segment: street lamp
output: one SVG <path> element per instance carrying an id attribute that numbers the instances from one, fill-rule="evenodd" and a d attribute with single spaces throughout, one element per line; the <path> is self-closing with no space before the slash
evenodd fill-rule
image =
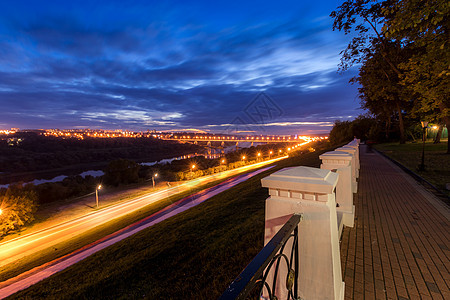
<path id="1" fill-rule="evenodd" d="M 155 173 L 152 177 L 153 190 L 155 187 L 155 179 L 158 175 L 158 173 Z"/>
<path id="2" fill-rule="evenodd" d="M 0 209 L 0 215 L 2 215 L 3 211 L 4 210 Z"/>
<path id="3" fill-rule="evenodd" d="M 96 207 L 98 208 L 99 207 L 98 200 L 98 190 L 100 190 L 102 186 L 100 185 L 98 185 L 95 192 L 96 192 Z"/>
<path id="4" fill-rule="evenodd" d="M 426 136 L 426 130 L 428 123 L 427 121 L 421 121 L 421 123 L 423 130 L 423 143 L 422 152 L 421 163 L 418 168 L 419 171 L 425 171 L 424 156 L 424 151 Z"/>

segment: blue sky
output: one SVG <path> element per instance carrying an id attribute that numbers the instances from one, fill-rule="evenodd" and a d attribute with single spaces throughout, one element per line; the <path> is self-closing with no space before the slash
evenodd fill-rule
<path id="1" fill-rule="evenodd" d="M 239 131 L 243 132 L 305 134 L 328 132 L 334 120 L 352 118 L 361 113 L 356 95 L 357 87 L 349 84 L 348 80 L 355 75 L 355 69 L 343 74 L 336 73 L 340 58 L 339 52 L 345 48 L 349 38 L 338 32 L 332 32 L 330 12 L 340 5 L 340 1 L 127 1 L 0 1 L 0 128 L 93 128 L 145 130 L 149 129 L 166 130 L 196 129 L 214 132 Z"/>

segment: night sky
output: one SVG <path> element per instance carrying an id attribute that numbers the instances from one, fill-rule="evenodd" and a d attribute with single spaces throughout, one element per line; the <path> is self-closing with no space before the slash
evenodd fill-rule
<path id="1" fill-rule="evenodd" d="M 342 2 L 337 0 L 305 1 L 125 1 L 21 1 L 5 0 L 0 2 L 0 129 L 78 128 L 148 130 L 177 130 L 196 129 L 219 133 L 231 131 L 250 132 L 261 134 L 308 134 L 329 132 L 335 119 L 351 119 L 361 113 L 356 95 L 357 86 L 349 85 L 348 80 L 355 75 L 356 69 L 339 75 L 337 68 L 340 58 L 339 52 L 345 48 L 350 38 L 332 30 L 332 20 L 328 15 Z"/>

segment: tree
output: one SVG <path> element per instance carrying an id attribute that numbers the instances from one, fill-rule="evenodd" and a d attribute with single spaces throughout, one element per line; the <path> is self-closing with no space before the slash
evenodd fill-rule
<path id="1" fill-rule="evenodd" d="M 385 18 L 385 23 L 383 30 L 385 37 L 402 41 L 403 45 L 415 50 L 412 56 L 400 66 L 402 70 L 402 84 L 409 87 L 420 96 L 420 104 L 417 111 L 423 116 L 429 119 L 442 120 L 450 129 L 450 120 L 449 111 L 450 105 L 449 88 L 450 84 L 449 79 L 450 53 L 448 49 L 448 19 L 450 7 L 447 0 L 431 0 L 427 1 L 409 0 L 393 0 L 389 6 L 384 7 L 382 11 Z M 448 142 L 447 153 L 450 153 L 450 138 Z"/>
<path id="2" fill-rule="evenodd" d="M 138 182 L 139 178 L 139 171 L 140 165 L 133 161 L 128 160 L 124 159 L 119 159 L 110 162 L 105 170 L 105 173 L 103 178 L 105 183 L 109 185 L 117 186 L 121 184 L 126 184 Z"/>
<path id="3" fill-rule="evenodd" d="M 1 211 L 0 218 L 0 236 L 5 235 L 12 231 L 19 229 L 34 220 L 34 214 L 37 208 L 36 201 L 37 197 L 35 193 L 16 186 L 13 186 L 0 195 L 0 207 Z"/>
<path id="4" fill-rule="evenodd" d="M 358 82 L 362 87 L 358 89 L 362 107 L 369 110 L 375 116 L 386 124 L 386 138 L 388 138 L 389 128 L 393 118 L 398 120 L 400 135 L 400 143 L 405 143 L 406 139 L 404 120 L 404 113 L 409 110 L 413 104 L 414 97 L 414 93 L 410 93 L 406 87 L 400 85 L 400 80 L 398 75 L 382 57 L 382 51 L 385 51 L 390 57 L 390 62 L 396 66 L 407 59 L 409 52 L 407 48 L 401 48 L 399 44 L 394 42 L 385 42 L 384 50 L 377 39 L 373 39 L 372 52 L 365 57 L 359 71 L 359 75 L 351 80 L 352 83 Z"/>
<path id="5" fill-rule="evenodd" d="M 350 121 L 344 121 L 336 120 L 331 131 L 330 130 L 329 140 L 332 145 L 338 145 L 347 142 L 351 141 L 353 139 L 352 124 Z"/>
<path id="6" fill-rule="evenodd" d="M 341 52 L 342 56 L 340 66 L 340 70 L 346 70 L 354 64 L 360 63 L 366 59 L 366 56 L 371 54 L 373 49 L 370 46 L 377 44 L 373 42 L 376 38 L 381 45 L 381 53 L 383 58 L 386 62 L 397 74 L 401 73 L 391 60 L 387 52 L 386 39 L 382 34 L 381 27 L 383 25 L 385 16 L 383 13 L 385 7 L 388 6 L 389 1 L 365 0 L 347 0 L 329 15 L 334 19 L 333 30 L 344 31 L 345 34 L 349 34 L 354 31 L 356 34 L 352 39 L 345 50 Z M 367 34 L 370 30 L 374 34 Z"/>
<path id="7" fill-rule="evenodd" d="M 392 102 L 397 112 L 399 122 L 400 136 L 400 143 L 405 143 L 406 139 L 401 104 L 404 100 L 399 97 L 399 88 L 394 88 L 398 83 L 397 77 L 401 75 L 401 73 L 396 62 L 391 57 L 394 48 L 399 48 L 399 43 L 394 40 L 389 40 L 381 33 L 381 27 L 385 20 L 384 9 L 389 5 L 389 1 L 357 0 L 347 0 L 329 15 L 334 19 L 333 30 L 342 30 L 346 35 L 354 31 L 356 34 L 352 39 L 345 50 L 341 52 L 342 56 L 339 70 L 344 71 L 355 64 L 365 64 L 371 60 L 375 60 L 375 70 L 383 64 L 387 66 L 382 68 L 383 76 L 378 78 L 377 83 L 387 82 L 384 87 L 390 86 L 390 92 L 386 92 L 389 97 L 383 99 L 383 95 L 377 95 L 377 98 Z M 368 85 L 362 86 L 367 89 Z M 361 99 L 368 99 L 368 97 L 364 97 Z M 376 100 L 373 96 L 371 100 Z"/>

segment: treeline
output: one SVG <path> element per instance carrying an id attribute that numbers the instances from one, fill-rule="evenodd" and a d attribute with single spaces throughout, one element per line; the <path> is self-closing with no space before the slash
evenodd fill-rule
<path id="1" fill-rule="evenodd" d="M 398 141 L 400 140 L 400 132 L 396 126 L 388 127 L 384 122 L 377 118 L 369 115 L 360 115 L 352 121 L 344 121 L 336 120 L 329 136 L 329 141 L 334 145 L 342 144 L 350 141 L 355 137 L 363 141 L 376 142 L 376 143 Z M 407 136 L 407 139 L 416 142 L 422 140 L 423 136 L 423 130 L 420 123 L 406 117 L 405 126 L 405 132 Z M 448 137 L 447 131 L 443 134 L 439 135 L 437 131 L 433 137 L 435 143 L 438 143 L 441 137 Z"/>
<path id="2" fill-rule="evenodd" d="M 438 142 L 444 127 L 450 128 L 449 72 L 450 58 L 448 54 L 448 18 L 450 7 L 447 0 L 423 1 L 405 0 L 381 1 L 365 0 L 346 0 L 330 15 L 334 20 L 333 28 L 354 36 L 342 54 L 340 70 L 346 70 L 355 64 L 360 66 L 358 75 L 350 81 L 359 84 L 359 97 L 362 105 L 378 123 L 385 135 L 384 139 L 392 139 L 391 132 L 402 143 L 415 134 L 410 129 L 418 125 L 420 129 L 420 121 L 427 121 L 439 126 L 437 140 Z"/>
<path id="3" fill-rule="evenodd" d="M 12 136 L 23 140 L 15 146 L 8 145 L 6 139 L 0 140 L 0 172 L 5 173 L 0 175 L 2 183 L 9 183 L 16 180 L 13 175 L 19 173 L 30 173 L 63 168 L 67 169 L 73 167 L 74 169 L 106 166 L 109 161 L 122 158 L 138 161 L 157 161 L 165 158 L 174 157 L 197 152 L 205 150 L 202 147 L 190 144 L 183 144 L 173 141 L 167 141 L 151 138 L 88 138 L 81 140 L 74 138 L 65 139 L 54 137 L 48 137 L 34 133 L 20 132 Z M 21 180 L 33 180 L 32 175 Z M 6 176 L 12 179 L 8 182 Z"/>

